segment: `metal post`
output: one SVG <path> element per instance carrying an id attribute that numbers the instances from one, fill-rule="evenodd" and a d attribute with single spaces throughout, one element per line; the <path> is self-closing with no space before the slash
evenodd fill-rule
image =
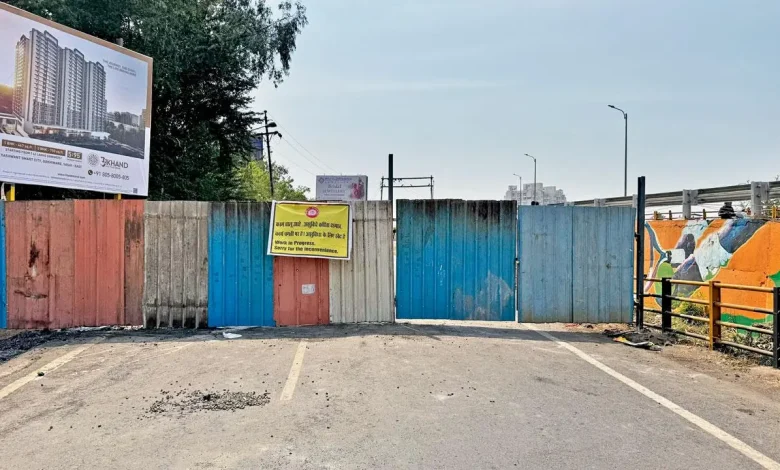
<path id="1" fill-rule="evenodd" d="M 642 176 L 638 178 L 637 202 L 636 235 L 637 248 L 636 253 L 636 318 L 637 327 L 640 331 L 644 326 L 644 306 L 643 302 L 644 294 L 644 259 L 645 237 L 645 205 L 646 201 L 645 184 L 645 177 Z"/>
<path id="2" fill-rule="evenodd" d="M 11 183 L 10 186 L 7 197 L 8 202 L 9 201 L 15 201 L 15 184 Z"/>
<path id="3" fill-rule="evenodd" d="M 670 331 L 672 328 L 672 318 L 671 314 L 672 308 L 672 284 L 670 278 L 662 278 L 662 288 L 661 311 L 662 309 L 661 323 L 662 331 Z"/>
<path id="4" fill-rule="evenodd" d="M 384 182 L 385 178 L 383 175 L 380 180 L 380 200 L 383 200 L 384 188 Z"/>
<path id="5" fill-rule="evenodd" d="M 430 179 L 430 184 L 431 198 L 433 201 L 434 197 L 434 178 L 431 174 Z"/>
<path id="6" fill-rule="evenodd" d="M 122 194 L 120 193 L 118 193 L 114 195 L 114 199 L 119 200 L 123 199 L 122 198 Z"/>
<path id="7" fill-rule="evenodd" d="M 721 308 L 719 304 L 721 300 L 721 290 L 716 280 L 710 280 L 709 283 L 710 288 L 709 315 L 709 343 L 710 349 L 714 350 L 721 339 L 721 326 L 719 322 L 721 321 Z"/>
<path id="8" fill-rule="evenodd" d="M 393 174 L 393 154 L 389 154 L 388 161 L 388 169 L 389 173 L 388 180 L 388 199 L 391 204 L 391 208 L 393 203 L 393 187 L 394 183 Z M 391 214 L 395 212 L 391 209 Z"/>
<path id="9" fill-rule="evenodd" d="M 537 161 L 535 157 L 534 160 L 534 202 L 537 202 Z"/>
<path id="10" fill-rule="evenodd" d="M 780 368 L 780 287 L 776 286 L 773 289 L 773 308 L 774 312 L 773 319 L 773 366 L 776 368 Z"/>

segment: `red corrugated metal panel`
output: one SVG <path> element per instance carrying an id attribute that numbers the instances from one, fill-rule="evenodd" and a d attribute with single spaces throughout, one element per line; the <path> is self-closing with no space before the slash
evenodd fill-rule
<path id="1" fill-rule="evenodd" d="M 135 200 L 49 201 L 14 202 L 6 205 L 8 328 L 59 328 L 77 326 L 98 326 L 124 324 L 139 325 L 143 322 L 141 310 L 144 280 L 143 265 L 143 201 Z"/>
<path id="2" fill-rule="evenodd" d="M 76 230 L 76 261 L 75 274 L 78 281 L 76 305 L 77 315 L 80 320 L 80 325 L 87 326 L 114 325 L 124 323 L 124 218 L 123 201 L 92 201 L 82 200 L 75 202 Z"/>
<path id="3" fill-rule="evenodd" d="M 329 260 L 325 259 L 284 257 L 274 257 L 274 318 L 278 326 L 322 325 L 329 323 Z"/>
<path id="4" fill-rule="evenodd" d="M 74 257 L 73 242 L 73 203 L 69 201 L 52 202 L 32 201 L 6 204 L 8 328 L 42 328 L 73 326 Z"/>
<path id="5" fill-rule="evenodd" d="M 124 285 L 124 324 L 131 325 L 143 325 L 143 315 L 142 308 L 145 277 L 144 270 L 144 211 L 145 205 L 143 200 L 129 200 L 123 201 L 125 224 L 125 235 L 124 253 L 125 262 Z"/>

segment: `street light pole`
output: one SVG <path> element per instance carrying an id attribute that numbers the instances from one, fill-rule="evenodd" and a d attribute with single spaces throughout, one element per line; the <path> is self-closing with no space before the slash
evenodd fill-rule
<path id="1" fill-rule="evenodd" d="M 537 201 L 537 178 L 536 180 L 537 174 L 537 159 L 533 156 L 526 153 L 525 156 L 527 156 L 534 160 L 534 194 L 532 204 Z"/>
<path id="2" fill-rule="evenodd" d="M 521 175 L 517 174 L 518 173 L 513 173 L 513 175 L 517 177 L 519 181 L 520 198 L 520 205 L 522 205 L 524 197 L 523 199 L 522 183 L 522 179 Z"/>
<path id="3" fill-rule="evenodd" d="M 623 115 L 625 124 L 624 127 L 624 197 L 627 196 L 627 160 L 628 162 L 627 153 L 627 137 L 628 117 L 627 113 L 621 109 L 616 107 L 612 105 L 607 106 L 611 108 L 620 111 Z"/>

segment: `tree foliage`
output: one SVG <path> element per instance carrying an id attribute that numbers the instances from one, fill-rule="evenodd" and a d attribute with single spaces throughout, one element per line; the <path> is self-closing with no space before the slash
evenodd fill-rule
<path id="1" fill-rule="evenodd" d="M 288 175 L 288 170 L 282 166 L 273 164 L 274 187 L 274 197 L 271 198 L 270 181 L 266 165 L 254 161 L 246 164 L 237 169 L 235 175 L 237 186 L 238 198 L 243 200 L 262 201 L 269 201 L 273 199 L 291 201 L 307 201 L 306 193 L 310 189 L 303 186 L 294 186 L 292 178 Z"/>
<path id="2" fill-rule="evenodd" d="M 154 58 L 153 104 L 150 173 L 150 198 L 217 200 L 237 198 L 241 191 L 235 177 L 236 169 L 245 166 L 251 153 L 250 136 L 259 123 L 259 115 L 249 110 L 252 92 L 264 78 L 278 85 L 288 73 L 297 38 L 307 23 L 304 5 L 284 0 L 274 9 L 261 0 L 5 0 L 12 5 L 109 41 L 124 40 L 123 46 Z M 65 192 L 51 188 L 42 188 L 41 195 L 51 197 Z"/>

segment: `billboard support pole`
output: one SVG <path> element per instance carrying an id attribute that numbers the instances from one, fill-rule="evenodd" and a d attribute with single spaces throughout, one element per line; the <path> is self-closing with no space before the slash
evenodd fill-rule
<path id="1" fill-rule="evenodd" d="M 7 197 L 8 201 L 15 201 L 15 184 L 11 183 L 10 186 Z"/>

